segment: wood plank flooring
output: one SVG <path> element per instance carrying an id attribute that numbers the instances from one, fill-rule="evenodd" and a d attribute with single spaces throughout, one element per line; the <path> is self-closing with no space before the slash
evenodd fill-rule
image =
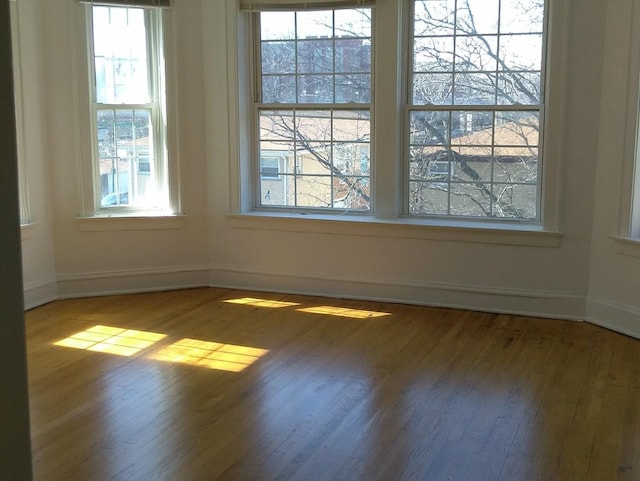
<path id="1" fill-rule="evenodd" d="M 27 312 L 27 327 L 35 481 L 277 481 L 401 481 L 636 481 L 640 480 L 640 342 L 589 324 L 413 306 L 207 288 L 190 290 L 60 301 Z"/>

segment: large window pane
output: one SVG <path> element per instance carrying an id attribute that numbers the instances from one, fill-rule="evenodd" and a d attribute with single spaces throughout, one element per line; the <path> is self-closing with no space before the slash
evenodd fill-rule
<path id="1" fill-rule="evenodd" d="M 258 206 L 267 207 L 361 210 L 368 210 L 371 204 L 369 175 L 371 170 L 370 140 L 371 122 L 369 104 L 372 99 L 371 47 L 372 15 L 371 8 L 330 10 L 304 10 L 278 15 L 260 12 L 261 56 L 260 62 L 261 88 L 257 101 L 260 153 Z M 272 109 L 272 103 L 288 104 L 286 108 Z M 277 155 L 280 159 L 277 174 L 273 160 Z M 274 25 L 280 21 L 287 25 L 281 27 Z M 357 109 L 351 108 L 352 104 L 363 105 Z M 324 104 L 320 110 L 313 104 Z"/>
<path id="2" fill-rule="evenodd" d="M 539 212 L 538 203 L 540 160 L 540 115 L 542 102 L 543 24 L 544 0 L 458 0 L 454 2 L 423 0 L 415 0 L 413 15 L 413 44 L 409 118 L 408 175 L 409 213 L 417 215 L 438 215 L 536 220 Z"/>
<path id="3" fill-rule="evenodd" d="M 280 157 L 279 172 L 283 174 L 277 180 L 263 175 L 263 168 L 261 164 L 261 205 L 289 207 L 296 206 L 322 208 L 368 209 L 370 204 L 369 184 L 370 162 L 370 117 L 368 111 L 329 110 L 264 110 L 260 112 L 260 159 Z"/>
<path id="4" fill-rule="evenodd" d="M 101 207 L 112 207 L 122 205 L 142 205 L 148 203 L 155 187 L 151 181 L 154 171 L 153 152 L 151 138 L 152 129 L 150 111 L 137 109 L 119 109 L 115 110 L 102 110 L 97 112 L 98 145 Z"/>
<path id="5" fill-rule="evenodd" d="M 148 63 L 148 49 L 144 10 L 132 8 L 93 7 L 93 34 L 96 99 L 98 103 L 105 103 L 109 104 L 138 102 L 145 103 L 150 100 Z"/>

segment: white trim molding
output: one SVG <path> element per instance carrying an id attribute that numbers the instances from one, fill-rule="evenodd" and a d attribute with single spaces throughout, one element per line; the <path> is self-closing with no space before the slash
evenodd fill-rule
<path id="1" fill-rule="evenodd" d="M 583 295 L 571 293 L 459 284 L 411 280 L 365 279 L 287 272 L 263 271 L 219 264 L 211 266 L 209 286 L 275 292 L 281 292 L 308 295 L 422 305 L 558 319 L 583 320 L 585 300 Z"/>
<path id="2" fill-rule="evenodd" d="M 54 278 L 46 279 L 25 283 L 23 289 L 25 311 L 48 303 L 58 299 L 57 282 Z"/>
<path id="3" fill-rule="evenodd" d="M 58 275 L 58 298 L 73 298 L 156 291 L 173 290 L 207 286 L 209 273 L 206 267 L 196 265 L 192 266 L 174 266 L 153 268 L 144 268 Z"/>
<path id="4" fill-rule="evenodd" d="M 640 310 L 638 307 L 630 306 L 605 299 L 597 297 L 590 297 L 587 302 L 587 315 L 585 320 L 593 324 L 636 338 L 640 339 Z"/>
<path id="5" fill-rule="evenodd" d="M 280 214 L 252 212 L 251 214 L 234 214 L 226 216 L 230 226 L 239 229 L 267 230 L 345 235 L 363 235 L 369 237 L 392 237 L 398 239 L 417 239 L 496 244 L 555 248 L 559 246 L 563 236 L 561 232 L 545 230 L 540 226 L 534 225 L 478 222 L 460 222 L 449 220 L 434 220 L 428 223 L 422 220 L 405 218 L 385 220 L 366 216 L 331 216 L 309 215 L 301 213 L 284 213 Z"/>

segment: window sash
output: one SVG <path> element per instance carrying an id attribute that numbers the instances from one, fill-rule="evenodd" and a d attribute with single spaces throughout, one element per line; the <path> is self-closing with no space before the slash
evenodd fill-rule
<path id="1" fill-rule="evenodd" d="M 340 212 L 369 213 L 373 211 L 371 191 L 371 132 L 373 128 L 372 110 L 373 74 L 373 58 L 371 50 L 366 71 L 355 73 L 344 71 L 345 66 L 339 67 L 336 62 L 338 49 L 336 43 L 342 37 L 332 37 L 319 40 L 331 42 L 331 67 L 321 72 L 302 73 L 299 69 L 298 58 L 299 44 L 319 39 L 295 38 L 282 40 L 293 44 L 295 71 L 288 73 L 276 72 L 264 73 L 261 59 L 262 43 L 268 44 L 275 40 L 261 39 L 260 14 L 255 12 L 253 30 L 257 54 L 254 63 L 256 75 L 255 97 L 253 114 L 255 118 L 253 136 L 256 145 L 253 158 L 259 161 L 253 161 L 255 208 L 282 209 L 298 209 L 324 211 L 336 210 Z M 263 137 L 264 130 L 260 120 L 279 113 L 295 120 L 289 130 L 274 134 L 279 139 L 270 146 L 276 149 L 288 143 L 293 151 L 290 158 L 283 159 L 283 170 L 278 177 L 280 183 L 277 187 L 270 184 L 274 179 L 263 174 L 259 159 L 265 157 L 262 146 L 271 142 Z M 288 77 L 294 81 L 294 98 L 290 100 L 263 98 L 263 78 L 274 77 Z M 317 113 L 319 121 L 330 124 L 328 138 L 307 138 L 297 131 L 298 120 L 311 119 Z M 305 102 L 300 89 L 306 77 L 319 77 L 314 81 L 328 80 L 332 88 L 328 91 L 321 89 L 321 93 Z M 359 75 L 366 75 L 365 87 L 356 91 L 346 90 L 342 92 L 336 79 L 343 77 L 353 80 Z M 370 47 L 373 39 L 373 26 L 368 35 L 348 37 L 347 41 L 364 42 Z M 345 117 L 357 116 L 350 121 L 367 130 L 365 136 L 348 133 L 353 127 Z M 343 127 L 342 140 L 334 140 L 334 126 Z M 286 11 L 304 12 L 310 9 L 295 9 L 288 7 Z M 347 101 L 352 95 L 364 101 Z M 349 7 L 356 9 L 355 2 L 350 2 Z M 338 162 L 349 166 L 344 168 L 338 167 Z M 303 145 L 316 145 L 312 148 L 300 147 Z M 333 6 L 324 10 L 336 10 Z M 327 98 L 321 98 L 326 93 Z"/>
<path id="2" fill-rule="evenodd" d="M 323 10 L 347 8 L 373 7 L 375 4 L 375 0 L 308 0 L 304 1 L 298 0 L 240 0 L 239 7 L 241 11 L 252 12 L 288 10 Z"/>
<path id="3" fill-rule="evenodd" d="M 148 7 L 166 8 L 170 8 L 173 0 L 79 0 L 79 3 L 95 6 L 129 7 L 150 8 Z"/>
<path id="4" fill-rule="evenodd" d="M 499 29 L 493 31 L 457 32 L 455 16 L 451 25 L 439 26 L 437 31 L 416 33 L 414 27 L 415 14 L 412 8 L 412 26 L 409 30 L 409 52 L 405 115 L 405 214 L 416 217 L 445 217 L 456 219 L 540 222 L 542 217 L 542 140 L 544 117 L 545 54 L 547 2 L 545 2 L 541 33 L 538 28 L 525 32 L 504 33 Z M 504 63 L 500 49 L 486 54 L 485 61 L 496 63 L 492 68 L 484 68 L 476 72 L 463 63 L 461 69 L 456 68 L 461 59 L 456 52 L 457 45 L 476 41 L 480 52 L 494 41 L 499 49 L 503 40 L 515 36 L 541 36 L 541 57 L 536 69 L 517 70 Z M 440 99 L 437 91 L 432 100 L 441 102 L 432 104 L 426 98 L 416 102 L 414 77 L 422 75 L 425 79 L 442 77 L 455 85 L 458 77 L 493 75 L 495 92 L 478 103 L 457 103 L 454 89 Z M 530 73 L 539 76 L 538 99 L 526 95 L 523 103 L 509 102 L 507 95 L 501 97 L 499 83 L 501 74 L 510 74 L 517 78 Z M 445 140 L 435 141 L 412 142 L 411 121 L 413 114 L 433 112 L 436 119 L 448 118 L 446 129 L 448 133 Z M 505 141 L 507 127 L 500 128 L 497 121 L 500 116 L 507 117 L 509 112 L 524 116 L 529 113 L 537 119 L 537 124 L 528 126 L 536 130 L 534 143 L 530 146 L 527 135 Z M 453 128 L 455 113 L 468 115 L 471 119 L 484 114 L 492 117 L 491 126 L 485 126 L 491 133 L 481 132 L 486 137 L 480 141 L 469 134 L 468 145 L 464 145 L 465 133 Z M 417 69 L 416 41 L 433 41 L 434 59 L 446 58 L 452 65 L 448 68 L 427 63 L 433 54 L 429 50 L 429 42 L 423 45 L 426 53 Z M 447 176 L 438 171 L 433 176 L 425 166 L 444 156 L 448 164 Z M 517 159 L 519 153 L 528 150 L 531 154 L 521 156 L 523 172 L 515 173 L 516 168 L 506 159 Z M 411 160 L 414 154 L 425 158 L 418 167 Z M 501 202 L 511 196 L 522 204 Z M 460 165 L 465 165 L 465 171 L 458 176 L 455 169 Z M 426 121 L 425 132 L 435 127 Z M 456 118 L 460 126 L 467 123 Z M 500 12 L 495 20 L 501 23 Z M 477 161 L 472 167 L 469 159 Z M 531 198 L 536 205 L 532 210 Z M 526 171 L 531 167 L 536 171 Z"/>
<path id="5" fill-rule="evenodd" d="M 152 8 L 144 8 L 144 21 L 147 46 L 146 61 L 148 76 L 148 101 L 138 102 L 130 101 L 114 104 L 96 101 L 96 54 L 93 47 L 93 6 L 109 6 L 119 8 L 140 8 L 132 5 L 108 5 L 96 4 L 87 4 L 87 20 L 89 40 L 89 64 L 90 72 L 92 140 L 94 200 L 94 211 L 115 210 L 127 211 L 154 210 L 165 210 L 169 208 L 166 141 L 166 122 L 164 118 L 165 101 L 164 96 L 164 60 L 162 40 L 162 16 L 160 10 Z M 131 112 L 131 128 L 133 133 L 129 143 L 128 153 L 121 155 L 117 152 L 101 157 L 100 150 L 100 133 L 98 127 L 98 116 L 100 112 L 113 112 L 114 129 L 117 130 L 118 113 Z M 135 144 L 135 120 L 137 113 L 148 113 L 149 138 L 146 146 L 149 165 L 149 180 L 144 183 L 152 202 L 140 203 L 140 198 L 136 199 L 136 195 L 140 194 L 141 184 L 135 184 L 139 179 L 137 166 L 141 155 L 134 155 L 138 148 Z M 103 192 L 104 174 L 101 170 L 101 162 L 109 158 L 117 163 L 114 172 L 118 170 L 117 166 L 128 163 L 129 173 L 124 175 L 129 186 L 125 192 L 117 186 L 124 181 L 118 177 L 107 183 L 107 193 Z M 113 193 L 119 196 L 127 194 L 126 202 L 121 198 L 112 203 L 105 205 L 104 198 Z M 113 137 L 113 148 L 117 148 L 119 142 L 118 131 L 110 133 Z"/>

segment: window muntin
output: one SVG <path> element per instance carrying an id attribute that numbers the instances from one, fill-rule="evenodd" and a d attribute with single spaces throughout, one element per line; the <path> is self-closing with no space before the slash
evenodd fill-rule
<path id="1" fill-rule="evenodd" d="M 256 106 L 256 118 L 259 159 L 273 157 L 276 153 L 283 159 L 278 184 L 263 175 L 259 176 L 257 207 L 308 208 L 326 210 L 366 211 L 371 209 L 370 174 L 371 105 L 372 89 L 371 50 L 371 8 L 354 9 L 260 12 L 257 31 L 259 83 Z"/>
<path id="2" fill-rule="evenodd" d="M 166 173 L 166 138 L 164 114 L 164 60 L 162 52 L 161 9 L 95 6 L 91 8 L 91 32 L 90 53 L 93 81 L 92 117 L 94 125 L 94 175 L 97 209 L 143 210 L 168 208 L 168 181 Z"/>
<path id="3" fill-rule="evenodd" d="M 408 119 L 408 213 L 412 215 L 431 215 L 535 221 L 540 219 L 540 151 L 543 110 L 543 80 L 544 0 L 414 0 Z"/>

